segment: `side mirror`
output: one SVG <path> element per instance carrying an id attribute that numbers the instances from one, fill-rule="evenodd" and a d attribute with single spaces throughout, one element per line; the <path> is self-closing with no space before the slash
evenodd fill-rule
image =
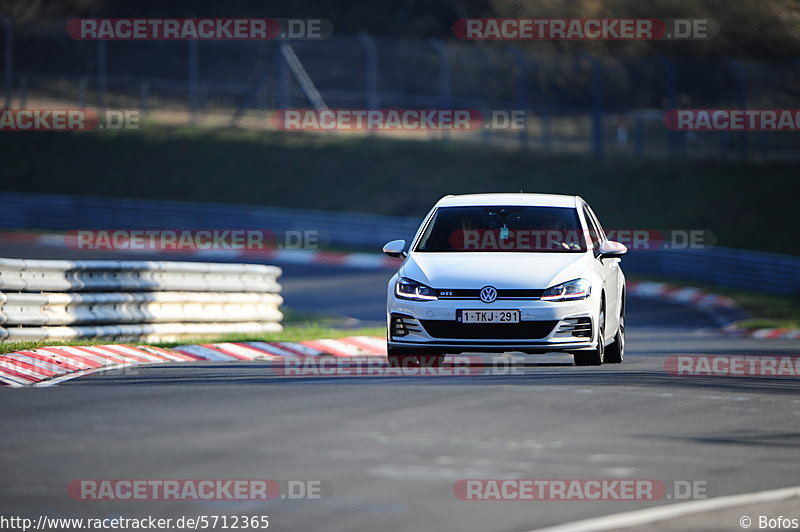
<path id="1" fill-rule="evenodd" d="M 599 254 L 600 258 L 618 258 L 627 253 L 627 247 L 621 243 L 614 241 L 608 240 L 601 243 L 599 247 Z"/>
<path id="2" fill-rule="evenodd" d="M 405 258 L 406 254 L 405 250 L 406 244 L 405 240 L 394 240 L 384 245 L 383 249 L 383 253 L 391 257 L 401 258 Z"/>

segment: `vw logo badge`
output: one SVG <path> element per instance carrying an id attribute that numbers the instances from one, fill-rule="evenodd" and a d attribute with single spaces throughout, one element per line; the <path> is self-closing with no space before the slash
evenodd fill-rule
<path id="1" fill-rule="evenodd" d="M 487 287 L 482 288 L 480 292 L 480 298 L 483 302 L 487 303 L 491 303 L 495 301 L 497 297 L 497 291 L 494 287 L 490 286 L 485 286 Z"/>

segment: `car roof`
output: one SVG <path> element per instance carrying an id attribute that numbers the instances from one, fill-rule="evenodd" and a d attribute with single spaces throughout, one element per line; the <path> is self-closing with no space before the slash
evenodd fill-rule
<path id="1" fill-rule="evenodd" d="M 442 198 L 437 202 L 436 207 L 467 206 L 505 205 L 512 206 L 535 206 L 568 207 L 576 208 L 582 201 L 579 196 L 569 195 L 523 193 L 487 193 L 483 194 L 450 195 Z"/>

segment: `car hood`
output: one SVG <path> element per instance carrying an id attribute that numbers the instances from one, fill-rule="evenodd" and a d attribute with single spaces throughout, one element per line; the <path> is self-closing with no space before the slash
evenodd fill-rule
<path id="1" fill-rule="evenodd" d="M 405 262 L 400 272 L 401 276 L 407 277 L 435 288 L 476 289 L 489 285 L 504 289 L 520 288 L 543 289 L 553 285 L 583 276 L 594 258 L 588 253 L 486 253 L 452 252 L 450 253 L 414 253 Z"/>

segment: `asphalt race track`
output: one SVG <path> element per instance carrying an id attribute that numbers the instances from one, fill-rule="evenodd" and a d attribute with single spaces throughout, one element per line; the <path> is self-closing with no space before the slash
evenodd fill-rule
<path id="1" fill-rule="evenodd" d="M 742 339 L 718 335 L 713 322 L 697 311 L 675 304 L 629 299 L 628 342 L 625 364 L 577 368 L 568 356 L 535 356 L 499 374 L 438 377 L 281 377 L 272 375 L 264 363 L 199 363 L 141 367 L 125 373 L 100 373 L 51 388 L 2 390 L 0 465 L 4 478 L 0 494 L 5 513 L 23 516 L 170 517 L 224 514 L 269 515 L 270 530 L 352 530 L 447 531 L 525 530 L 674 501 L 464 501 L 454 497 L 453 484 L 460 479 L 485 478 L 690 480 L 705 482 L 712 497 L 800 484 L 797 450 L 800 445 L 800 383 L 797 378 L 671 377 L 663 367 L 668 356 L 682 354 L 798 355 L 798 342 Z M 152 479 L 319 479 L 330 484 L 333 496 L 320 500 L 252 502 L 88 502 L 71 500 L 65 489 L 75 479 Z M 298 310 L 332 312 L 369 322 L 381 322 L 387 273 L 326 267 L 285 265 L 285 304 Z M 4 246 L 0 256 L 33 256 L 44 251 Z M 712 529 L 740 530 L 734 518 Z"/>

